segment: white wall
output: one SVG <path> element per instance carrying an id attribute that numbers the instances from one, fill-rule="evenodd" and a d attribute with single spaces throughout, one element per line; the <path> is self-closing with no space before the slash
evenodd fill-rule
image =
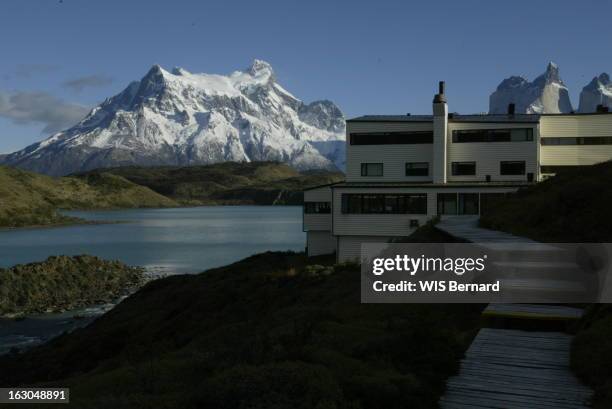
<path id="1" fill-rule="evenodd" d="M 362 181 L 366 182 L 385 181 L 409 181 L 416 182 L 432 180 L 432 166 L 433 144 L 382 145 L 350 145 L 350 133 L 383 132 L 432 131 L 433 123 L 417 122 L 347 122 L 347 157 L 346 178 L 347 182 L 355 182 Z M 405 177 L 405 162 L 429 162 L 429 176 L 421 177 Z M 361 177 L 361 163 L 384 163 L 384 177 Z"/>
<path id="2" fill-rule="evenodd" d="M 500 123 L 496 124 L 482 123 L 449 122 L 447 165 L 448 181 L 452 182 L 473 181 L 486 181 L 486 175 L 491 175 L 491 181 L 527 181 L 526 173 L 533 173 L 536 179 L 538 175 L 538 149 L 537 124 L 525 123 L 521 124 L 511 123 Z M 533 128 L 533 141 L 517 142 L 508 142 L 452 143 L 452 132 L 456 130 L 479 129 L 507 129 L 510 128 Z M 526 168 L 525 175 L 500 175 L 500 161 L 525 161 Z M 452 162 L 476 162 L 476 176 L 452 176 Z"/>
<path id="3" fill-rule="evenodd" d="M 307 234 L 307 244 L 308 256 L 315 256 L 319 255 L 332 254 L 336 252 L 336 238 L 328 231 L 309 231 Z"/>
<path id="4" fill-rule="evenodd" d="M 315 188 L 304 191 L 304 202 L 331 202 L 331 186 L 322 186 L 324 187 Z"/>
<path id="5" fill-rule="evenodd" d="M 540 121 L 540 137 L 612 137 L 612 114 L 591 115 L 543 116 Z M 605 161 L 612 160 L 612 145 L 581 145 L 551 146 L 540 146 L 540 164 L 546 166 L 566 166 L 589 165 Z"/>
<path id="6" fill-rule="evenodd" d="M 386 243 L 391 239 L 390 237 L 370 236 L 343 236 L 338 238 L 338 251 L 337 256 L 338 262 L 348 262 L 346 261 L 360 262 L 361 256 L 361 243 Z"/>
<path id="7" fill-rule="evenodd" d="M 303 213 L 303 231 L 331 231 L 331 214 L 309 214 Z M 304 202 L 330 202 L 331 206 L 332 194 L 331 186 L 324 186 L 304 191 Z"/>

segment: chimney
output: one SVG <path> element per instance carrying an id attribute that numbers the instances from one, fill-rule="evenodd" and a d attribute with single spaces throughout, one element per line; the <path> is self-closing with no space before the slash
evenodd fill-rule
<path id="1" fill-rule="evenodd" d="M 598 104 L 596 108 L 596 112 L 599 113 L 607 113 L 609 112 L 609 108 L 608 107 L 603 105 L 604 104 Z"/>
<path id="2" fill-rule="evenodd" d="M 508 106 L 507 111 L 508 115 L 514 115 L 515 113 L 515 104 L 513 103 L 509 103 Z"/>
<path id="3" fill-rule="evenodd" d="M 439 81 L 439 92 L 434 96 L 433 103 L 433 173 L 433 182 L 443 184 L 447 183 L 447 148 L 448 116 L 448 110 L 445 92 L 445 85 L 444 81 Z"/>
<path id="4" fill-rule="evenodd" d="M 445 90 L 445 82 L 443 81 L 439 81 L 439 92 L 434 97 L 433 103 L 446 103 Z"/>

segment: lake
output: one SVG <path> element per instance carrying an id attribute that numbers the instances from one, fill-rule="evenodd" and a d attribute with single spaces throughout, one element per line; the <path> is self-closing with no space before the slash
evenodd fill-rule
<path id="1" fill-rule="evenodd" d="M 52 255 L 70 255 L 89 254 L 108 259 L 117 259 L 131 265 L 142 266 L 150 270 L 171 274 L 195 273 L 234 262 L 250 255 L 270 250 L 286 250 L 303 251 L 305 246 L 305 235 L 302 231 L 302 209 L 298 206 L 212 206 L 204 207 L 161 209 L 138 209 L 111 211 L 64 212 L 65 214 L 107 224 L 76 225 L 64 227 L 0 231 L 0 267 L 7 267 L 17 264 L 43 260 Z"/>
<path id="2" fill-rule="evenodd" d="M 0 267 L 9 267 L 17 264 L 43 260 L 52 255 L 68 255 L 91 254 L 107 259 L 117 259 L 131 265 L 143 266 L 152 274 L 174 274 L 197 273 L 213 267 L 223 266 L 254 254 L 272 250 L 286 250 L 303 251 L 305 246 L 305 234 L 302 230 L 302 208 L 297 206 L 216 206 L 206 207 L 163 209 L 137 209 L 114 211 L 65 212 L 65 214 L 107 224 L 93 224 L 58 227 L 0 231 Z M 96 316 L 113 307 L 105 305 L 59 314 L 34 315 L 20 321 L 0 319 L 0 354 L 5 353 L 12 347 L 23 348 L 43 342 L 63 332 L 87 324 Z M 74 319 L 75 316 L 86 318 Z"/>

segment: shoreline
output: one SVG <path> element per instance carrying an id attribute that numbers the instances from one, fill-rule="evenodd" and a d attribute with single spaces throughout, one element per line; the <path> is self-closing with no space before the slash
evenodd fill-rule
<path id="1" fill-rule="evenodd" d="M 115 208 L 78 209 L 58 209 L 58 211 L 73 212 L 117 212 L 133 210 L 152 210 L 175 209 L 180 209 L 204 207 L 221 207 L 225 206 L 232 207 L 246 206 L 259 207 L 299 207 L 303 204 L 276 204 L 232 203 L 201 203 L 203 204 L 175 206 L 161 207 L 137 207 Z M 14 231 L 36 229 L 48 229 L 84 225 L 98 225 L 113 224 L 130 223 L 127 221 L 108 221 L 88 220 L 77 217 L 67 216 L 69 218 L 74 220 L 66 220 L 62 222 L 46 224 L 42 224 L 19 226 L 0 226 L 0 232 Z"/>

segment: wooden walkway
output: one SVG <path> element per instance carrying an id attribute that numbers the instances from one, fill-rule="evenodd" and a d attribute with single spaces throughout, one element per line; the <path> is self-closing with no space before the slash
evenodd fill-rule
<path id="1" fill-rule="evenodd" d="M 442 409 L 466 409 L 470 408 L 517 409 L 533 408 L 558 409 L 577 409 L 588 408 L 593 394 L 591 389 L 581 384 L 571 371 L 569 365 L 572 336 L 561 332 L 526 331 L 513 329 L 481 328 L 461 363 L 459 374 L 448 379 L 446 391 L 439 404 Z M 463 217 L 445 217 L 435 226 L 452 235 L 494 250 L 509 251 L 521 253 L 523 258 L 536 258 L 540 252 L 558 252 L 556 247 L 501 232 L 478 228 L 477 218 Z M 540 330 L 543 321 L 573 321 L 579 319 L 583 313 L 581 309 L 564 306 L 537 304 L 490 304 L 483 312 L 483 317 L 506 318 L 536 321 Z M 524 272 L 527 276 L 523 279 L 532 287 L 537 279 L 529 274 L 542 265 L 556 273 L 553 279 L 558 283 L 560 266 L 553 266 L 549 263 L 533 263 Z M 504 267 L 517 269 L 525 266 L 514 262 Z M 546 279 L 546 286 L 550 286 L 552 281 Z M 559 252 L 559 261 L 564 256 Z"/>
<path id="2" fill-rule="evenodd" d="M 531 332 L 515 330 L 482 328 L 462 360 L 460 374 L 447 380 L 447 389 L 439 404 L 442 409 L 492 408 L 505 409 L 543 408 L 576 409 L 587 408 L 593 392 L 578 381 L 569 369 L 569 360 L 571 336 L 563 333 L 555 332 Z"/>
<path id="3" fill-rule="evenodd" d="M 488 317 L 515 318 L 535 320 L 561 320 L 566 321 L 577 320 L 581 318 L 584 312 L 582 309 L 557 305 L 533 304 L 489 304 L 482 314 L 483 316 Z"/>

